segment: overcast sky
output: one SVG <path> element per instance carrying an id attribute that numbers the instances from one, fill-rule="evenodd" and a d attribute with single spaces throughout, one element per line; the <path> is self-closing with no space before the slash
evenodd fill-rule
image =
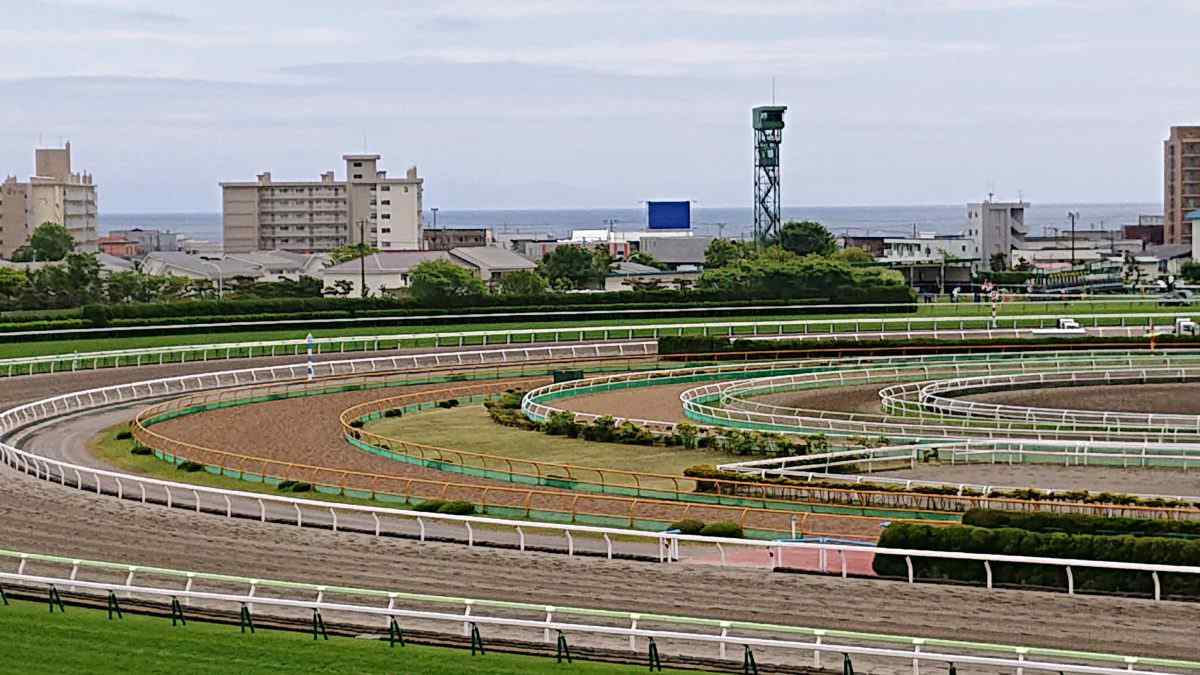
<path id="1" fill-rule="evenodd" d="M 783 153 L 785 205 L 958 204 L 994 192 L 1039 201 L 1161 201 L 1161 142 L 1171 124 L 1200 124 L 1200 1 L 1051 0 L 477 0 L 314 2 L 307 0 L 4 0 L 0 37 L 0 173 L 31 174 L 33 146 L 71 140 L 76 167 L 94 172 L 105 211 L 217 211 L 220 207 L 219 180 L 247 180 L 266 169 L 279 179 L 312 179 L 328 168 L 343 176 L 341 153 L 367 150 L 383 154 L 383 167 L 396 174 L 415 163 L 425 179 L 427 208 L 630 207 L 649 198 L 691 198 L 706 206 L 750 206 L 752 186 L 750 107 L 770 102 L 772 75 L 777 79 L 777 101 L 789 106 Z"/>

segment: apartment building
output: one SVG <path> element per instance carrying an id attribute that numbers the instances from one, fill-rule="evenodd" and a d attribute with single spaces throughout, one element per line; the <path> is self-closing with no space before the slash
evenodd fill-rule
<path id="1" fill-rule="evenodd" d="M 25 182 L 18 181 L 15 176 L 9 176 L 0 186 L 0 257 L 7 258 L 26 243 L 38 225 L 47 222 L 63 224 L 74 239 L 76 251 L 97 251 L 97 187 L 88 173 L 73 173 L 71 169 L 71 147 L 69 141 L 64 148 L 35 148 L 35 174 Z"/>
<path id="2" fill-rule="evenodd" d="M 1164 240 L 1166 244 L 1187 244 L 1192 242 L 1192 233 L 1185 220 L 1186 214 L 1200 208 L 1200 126 L 1171 126 L 1169 137 L 1164 142 Z"/>
<path id="3" fill-rule="evenodd" d="M 987 269 L 993 256 L 1003 254 L 1006 265 L 1012 265 L 1012 251 L 1017 248 L 1021 248 L 1029 230 L 1025 222 L 1025 211 L 1030 204 L 1023 202 L 996 202 L 989 199 L 982 202 L 968 204 L 968 221 L 965 236 L 974 240 L 978 266 L 982 269 Z"/>
<path id="4" fill-rule="evenodd" d="M 414 166 L 401 178 L 392 178 L 378 168 L 380 154 L 348 154 L 342 156 L 346 166 L 346 179 L 338 181 L 332 170 L 322 173 L 319 181 L 275 181 L 269 172 L 260 173 L 254 182 L 222 182 L 224 249 L 226 253 L 244 253 L 259 250 L 280 250 L 306 253 L 328 251 L 343 245 L 366 242 L 383 250 L 421 250 L 423 224 L 421 218 L 423 183 Z"/>

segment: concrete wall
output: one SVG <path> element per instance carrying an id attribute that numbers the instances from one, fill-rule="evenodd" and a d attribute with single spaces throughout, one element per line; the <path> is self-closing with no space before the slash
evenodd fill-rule
<path id="1" fill-rule="evenodd" d="M 26 211 L 27 189 L 26 185 L 15 181 L 6 181 L 0 185 L 0 258 L 11 258 L 12 254 L 26 242 L 32 231 L 28 226 L 26 219 Z"/>
<path id="2" fill-rule="evenodd" d="M 223 232 L 224 252 L 229 253 L 246 253 L 258 250 L 259 242 L 259 203 L 257 186 L 223 186 Z"/>

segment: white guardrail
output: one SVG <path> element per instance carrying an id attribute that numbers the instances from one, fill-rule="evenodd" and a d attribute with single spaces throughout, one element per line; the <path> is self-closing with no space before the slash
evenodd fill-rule
<path id="1" fill-rule="evenodd" d="M 824 561 L 830 552 L 839 556 L 843 578 L 848 575 L 847 554 L 862 548 L 845 544 L 715 538 L 672 533 L 418 512 L 410 510 L 305 499 L 160 480 L 66 462 L 0 442 L 0 461 L 17 471 L 66 486 L 144 503 L 159 502 L 171 507 L 262 520 L 288 520 L 298 526 L 345 529 L 427 538 L 427 524 L 462 527 L 469 547 L 487 526 L 517 533 L 521 550 L 525 549 L 525 530 L 565 537 L 568 556 L 575 554 L 575 536 L 604 540 L 603 555 L 612 558 L 617 545 L 644 552 L 652 544 L 661 563 L 679 559 L 682 545 L 717 550 L 722 564 L 727 564 L 726 549 L 731 547 L 773 551 L 773 565 L 784 566 L 786 551 L 819 553 Z M 0 439 L 25 426 L 65 415 L 184 392 L 304 377 L 305 364 L 215 372 L 116 385 L 55 396 L 0 412 Z M 504 363 L 564 356 L 627 356 L 628 344 L 584 345 L 454 353 L 440 353 L 318 363 L 322 375 L 354 374 L 456 363 L 463 365 Z M 936 551 L 879 548 L 874 553 L 901 556 L 907 560 L 907 582 L 915 583 L 912 558 L 927 558 L 977 561 L 985 567 L 988 588 L 992 587 L 991 563 L 1048 564 L 1065 569 L 1069 593 L 1075 594 L 1072 568 L 1098 568 L 1150 573 L 1154 579 L 1155 599 L 1162 599 L 1158 573 L 1200 574 L 1200 567 Z"/>
<path id="2" fill-rule="evenodd" d="M 120 611 L 120 598 L 172 604 L 173 618 L 184 618 L 184 607 L 206 606 L 244 610 L 249 621 L 260 606 L 281 617 L 311 611 L 314 637 L 324 624 L 323 613 L 352 616 L 379 622 L 379 639 L 403 640 L 403 630 L 435 625 L 437 631 L 467 635 L 481 626 L 517 630 L 511 633 L 553 644 L 569 635 L 587 635 L 636 653 L 651 640 L 684 644 L 706 656 L 712 653 L 704 648 L 716 646 L 716 658 L 746 661 L 752 649 L 777 653 L 785 662 L 793 652 L 811 652 L 813 669 L 822 669 L 824 654 L 843 661 L 848 654 L 884 663 L 898 660 L 911 665 L 914 675 L 924 666 L 970 665 L 990 668 L 1113 675 L 1200 672 L 1200 662 L 906 636 L 669 615 L 462 598 L 232 576 L 5 551 L 0 551 L 0 558 L 17 562 L 16 572 L 0 572 L 0 584 L 68 591 L 105 599 L 110 608 Z M 89 577 L 124 574 L 121 584 Z M 29 564 L 54 568 L 53 572 L 29 573 Z M 135 584 L 135 576 L 156 582 Z"/>
<path id="3" fill-rule="evenodd" d="M 392 350 L 427 347 L 453 347 L 570 342 L 656 339 L 661 336 L 686 334 L 772 338 L 813 336 L 820 337 L 839 336 L 855 340 L 885 337 L 997 337 L 1028 333 L 1028 329 L 1055 324 L 1062 315 L 1003 315 L 994 320 L 990 316 L 896 317 L 675 323 L 616 326 L 580 326 L 502 330 L 408 333 L 314 338 L 314 353 Z M 295 339 L 140 348 L 0 359 L 0 377 L 112 367 L 124 367 L 233 358 L 295 356 L 305 352 L 307 340 Z M 1094 328 L 1120 328 L 1128 338 L 1142 335 L 1141 329 L 1158 319 L 1171 318 L 1164 313 L 1072 315 L 1075 319 Z"/>

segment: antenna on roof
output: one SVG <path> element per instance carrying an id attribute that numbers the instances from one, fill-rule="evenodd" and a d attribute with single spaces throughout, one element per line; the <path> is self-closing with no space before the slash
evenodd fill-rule
<path id="1" fill-rule="evenodd" d="M 771 81 L 771 101 L 772 105 L 776 105 L 776 80 L 775 76 L 772 76 Z"/>

